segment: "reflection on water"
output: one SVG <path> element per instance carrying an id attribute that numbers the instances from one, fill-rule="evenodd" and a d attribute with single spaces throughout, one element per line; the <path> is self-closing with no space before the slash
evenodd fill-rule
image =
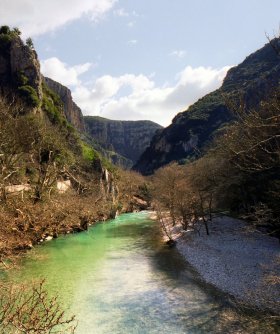
<path id="1" fill-rule="evenodd" d="M 33 250 L 21 269 L 11 273 L 12 278 L 22 281 L 27 281 L 35 278 L 46 277 L 49 290 L 58 292 L 69 312 L 76 314 L 79 321 L 77 334 L 94 334 L 179 333 L 278 333 L 276 325 L 264 320 L 261 316 L 255 317 L 248 315 L 242 315 L 229 304 L 226 296 L 201 282 L 195 273 L 182 259 L 175 249 L 169 249 L 160 241 L 157 224 L 148 219 L 148 213 L 143 212 L 135 214 L 126 214 L 113 221 L 95 226 L 87 232 L 59 238 Z"/>

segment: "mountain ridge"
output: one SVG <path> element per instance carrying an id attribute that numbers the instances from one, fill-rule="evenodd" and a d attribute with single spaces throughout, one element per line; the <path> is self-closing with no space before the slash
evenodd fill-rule
<path id="1" fill-rule="evenodd" d="M 261 100 L 267 97 L 273 88 L 279 87 L 280 67 L 280 61 L 279 56 L 272 47 L 269 42 L 264 47 L 248 56 L 242 63 L 230 69 L 227 74 L 221 87 L 200 99 L 185 111 L 178 114 L 173 119 L 172 124 L 153 137 L 149 146 L 132 168 L 146 175 L 152 174 L 157 169 L 173 161 L 183 162 L 195 159 L 213 139 L 217 133 L 221 129 L 228 123 L 234 120 L 234 116 L 227 103 L 232 103 L 237 107 L 241 102 L 245 104 L 248 109 L 253 108 L 259 104 Z M 274 38 L 271 43 L 280 44 L 279 38 Z"/>
<path id="2" fill-rule="evenodd" d="M 126 120 L 113 120 L 97 116 L 84 116 L 84 120 L 86 125 L 86 132 L 99 143 L 104 149 L 108 149 L 114 151 L 123 156 L 131 161 L 131 166 L 135 163 L 143 151 L 148 146 L 153 135 L 158 131 L 162 129 L 162 126 L 154 122 L 147 120 L 132 121 Z"/>

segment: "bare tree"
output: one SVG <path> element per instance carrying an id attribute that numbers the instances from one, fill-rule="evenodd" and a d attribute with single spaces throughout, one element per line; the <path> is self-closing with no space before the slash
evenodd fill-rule
<path id="1" fill-rule="evenodd" d="M 74 317 L 66 317 L 65 312 L 61 310 L 56 297 L 50 297 L 45 287 L 44 280 L 38 283 L 34 283 L 30 286 L 24 285 L 17 286 L 13 285 L 1 284 L 0 303 L 0 333 L 5 334 L 40 334 L 63 333 L 71 334 L 75 331 Z"/>
<path id="2" fill-rule="evenodd" d="M 272 97 L 267 100 L 262 102 L 258 108 L 247 111 L 242 107 L 235 111 L 238 120 L 231 126 L 227 130 L 224 136 L 219 139 L 218 146 L 219 150 L 224 153 L 226 158 L 230 160 L 239 170 L 247 172 L 263 172 L 280 166 L 280 135 L 279 131 L 280 127 L 280 93 L 278 90 Z"/>
<path id="3" fill-rule="evenodd" d="M 37 172 L 37 179 L 35 182 L 35 187 L 34 200 L 36 202 L 42 199 L 44 193 L 50 191 L 52 187 L 56 184 L 59 175 L 65 168 L 69 164 L 73 161 L 73 157 L 68 147 L 64 138 L 59 135 L 59 130 L 45 123 L 38 121 L 37 126 L 37 133 L 32 145 L 29 155 L 32 166 Z"/>
<path id="4" fill-rule="evenodd" d="M 175 225 L 176 221 L 176 211 L 175 207 L 176 203 L 176 195 L 178 184 L 181 180 L 182 175 L 179 173 L 179 169 L 177 163 L 172 163 L 160 169 L 155 173 L 153 178 L 154 188 L 153 192 L 156 199 L 161 203 L 169 210 L 173 225 Z"/>
<path id="5" fill-rule="evenodd" d="M 154 207 L 157 215 L 157 218 L 163 231 L 165 235 L 168 239 L 167 243 L 171 245 L 175 244 L 174 243 L 174 241 L 172 237 L 172 232 L 171 232 L 168 220 L 168 216 L 163 213 L 161 205 L 159 202 L 155 201 L 154 203 Z"/>
<path id="6" fill-rule="evenodd" d="M 31 117 L 23 116 L 23 108 L 19 102 L 12 98 L 10 103 L 6 98 L 0 97 L 0 184 L 2 196 L 2 200 L 6 199 L 5 187 L 10 184 L 11 180 L 16 176 L 18 176 L 26 154 L 30 150 L 32 139 L 32 122 Z"/>

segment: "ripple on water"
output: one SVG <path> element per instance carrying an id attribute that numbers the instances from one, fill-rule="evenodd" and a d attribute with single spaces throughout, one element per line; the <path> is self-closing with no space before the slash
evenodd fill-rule
<path id="1" fill-rule="evenodd" d="M 240 333 L 244 334 L 257 333 L 278 333 L 275 325 L 252 316 L 241 314 L 227 303 L 227 297 L 214 289 L 202 283 L 192 269 L 187 266 L 175 249 L 170 250 L 163 245 L 160 238 L 157 224 L 148 218 L 148 212 L 133 214 L 126 214 L 113 221 L 95 226 L 87 232 L 59 238 L 36 248 L 25 262 L 21 269 L 11 273 L 11 277 L 21 281 L 26 281 L 40 277 L 46 277 L 49 291 L 58 291 L 65 306 L 69 307 L 69 313 L 75 313 L 79 321 L 77 334 L 121 334 L 170 333 L 174 334 L 189 333 Z"/>

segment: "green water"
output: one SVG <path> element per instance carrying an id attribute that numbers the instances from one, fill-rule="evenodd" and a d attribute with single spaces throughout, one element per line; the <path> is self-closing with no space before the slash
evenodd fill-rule
<path id="1" fill-rule="evenodd" d="M 69 314 L 75 314 L 79 322 L 77 330 L 77 334 L 100 334 L 173 333 L 277 333 L 276 327 L 259 316 L 242 315 L 229 304 L 226 296 L 201 282 L 198 276 L 182 259 L 175 249 L 169 249 L 161 242 L 157 224 L 150 220 L 147 212 L 122 215 L 115 220 L 94 226 L 89 231 L 58 238 L 32 250 L 20 268 L 9 273 L 9 278 L 24 281 L 46 277 L 49 290 L 58 292 L 65 307 L 69 308 Z"/>

